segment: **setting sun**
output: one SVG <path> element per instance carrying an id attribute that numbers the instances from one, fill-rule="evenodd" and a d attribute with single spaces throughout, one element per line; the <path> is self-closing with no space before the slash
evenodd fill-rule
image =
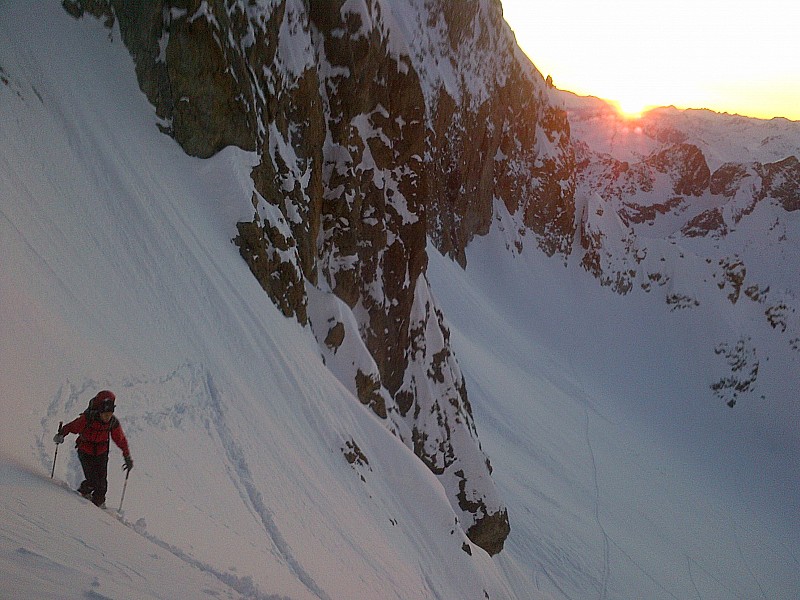
<path id="1" fill-rule="evenodd" d="M 650 95 L 658 90 L 652 86 L 645 85 L 641 80 L 629 82 L 618 82 L 612 87 L 608 87 L 602 94 L 598 92 L 594 94 L 602 97 L 612 103 L 622 118 L 628 120 L 637 120 L 647 111 L 659 105 L 658 101 Z M 642 71 L 646 72 L 642 66 Z"/>
<path id="2" fill-rule="evenodd" d="M 640 100 L 634 99 L 626 100 L 625 98 L 620 100 L 612 100 L 613 103 L 622 117 L 628 120 L 634 120 L 639 119 L 649 106 Z"/>

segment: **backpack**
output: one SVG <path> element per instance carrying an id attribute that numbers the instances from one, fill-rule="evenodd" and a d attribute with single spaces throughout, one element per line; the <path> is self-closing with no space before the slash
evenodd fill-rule
<path id="1" fill-rule="evenodd" d="M 110 408 L 113 410 L 115 398 L 114 394 L 109 391 L 105 390 L 98 393 L 95 397 L 90 400 L 86 410 L 82 413 L 86 418 L 86 428 L 79 433 L 79 437 L 76 441 L 76 446 L 79 448 L 81 443 L 94 445 L 95 448 L 103 442 L 90 440 L 84 433 L 91 428 L 93 422 L 100 423 L 100 427 L 106 431 L 106 435 L 105 444 L 110 445 L 112 430 L 121 425 L 114 415 L 108 423 L 103 423 L 100 417 L 101 413 Z"/>

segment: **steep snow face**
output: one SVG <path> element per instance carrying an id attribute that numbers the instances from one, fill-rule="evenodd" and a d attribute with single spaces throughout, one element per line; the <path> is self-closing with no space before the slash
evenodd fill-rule
<path id="1" fill-rule="evenodd" d="M 190 157 L 156 126 L 157 117 L 139 88 L 118 28 L 108 29 L 93 19 L 72 19 L 57 2 L 3 3 L 0 12 L 0 251 L 0 394 L 4 411 L 14 422 L 0 437 L 0 570 L 0 597 L 117 597 L 123 584 L 139 598 L 192 597 L 314 598 L 511 597 L 515 595 L 495 563 L 464 534 L 461 512 L 440 481 L 376 414 L 343 386 L 321 360 L 319 346 L 309 330 L 282 315 L 254 278 L 231 240 L 237 235 L 236 223 L 252 216 L 255 185 L 250 172 L 260 157 L 231 147 L 206 160 Z M 123 525 L 49 482 L 54 446 L 51 440 L 59 421 L 76 417 L 97 389 L 113 389 L 136 464 L 127 485 Z M 70 443 L 60 446 L 55 478 L 75 487 L 82 476 Z M 123 484 L 116 448 L 111 452 L 109 505 L 115 509 Z M 438 321 L 421 288 L 415 326 L 435 327 Z M 441 350 L 442 333 L 431 350 Z"/>
<path id="2" fill-rule="evenodd" d="M 794 388 L 800 371 L 797 355 L 787 350 L 778 331 L 752 340 L 762 361 L 754 393 L 741 392 L 734 410 L 720 401 L 710 383 L 723 378 L 726 368 L 745 379 L 752 369 L 752 345 L 728 345 L 717 355 L 716 340 L 736 339 L 755 314 L 731 309 L 730 300 L 702 296 L 699 306 L 667 305 L 659 294 L 636 289 L 623 296 L 603 286 L 573 258 L 569 264 L 526 249 L 517 253 L 499 219 L 494 231 L 470 245 L 466 271 L 431 250 L 429 274 L 434 291 L 448 320 L 453 347 L 465 376 L 484 448 L 493 458 L 494 478 L 507 501 L 513 527 L 500 561 L 516 589 L 538 590 L 553 598 L 795 598 L 800 588 L 797 561 L 800 537 L 797 521 L 800 444 Z M 689 296 L 706 266 L 705 260 L 692 263 L 686 257 L 673 281 L 673 293 Z M 621 232 L 621 221 L 609 211 L 591 222 L 611 240 Z"/>
<path id="3" fill-rule="evenodd" d="M 485 548 L 497 553 L 508 530 L 506 511 L 491 481 L 489 464 L 475 433 L 465 386 L 448 345 L 448 331 L 438 314 L 425 277 L 427 217 L 432 189 L 427 125 L 429 112 L 419 77 L 409 57 L 407 42 L 398 23 L 414 8 L 403 3 L 351 1 L 327 3 L 224 2 L 213 0 L 186 10 L 170 5 L 148 7 L 112 2 L 69 2 L 75 15 L 85 8 L 118 26 L 136 62 L 140 85 L 156 108 L 161 129 L 173 136 L 190 155 L 210 157 L 228 144 L 257 152 L 245 201 L 253 206 L 249 216 L 238 221 L 236 243 L 259 283 L 283 313 L 313 327 L 323 355 L 336 354 L 340 345 L 366 355 L 334 368 L 342 383 L 375 412 L 443 481 L 466 531 Z M 507 32 L 493 3 L 485 4 L 473 26 L 504 40 Z M 421 322 L 412 312 L 427 315 Z"/>

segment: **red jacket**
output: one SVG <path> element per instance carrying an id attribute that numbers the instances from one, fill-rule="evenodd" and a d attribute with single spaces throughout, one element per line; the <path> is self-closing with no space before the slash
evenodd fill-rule
<path id="1" fill-rule="evenodd" d="M 76 445 L 79 451 L 92 455 L 99 455 L 109 452 L 109 439 L 113 439 L 125 457 L 130 454 L 127 440 L 119 420 L 114 417 L 106 424 L 101 420 L 89 420 L 85 414 L 81 414 L 78 418 L 62 427 L 61 432 L 65 436 L 71 433 L 79 434 Z"/>

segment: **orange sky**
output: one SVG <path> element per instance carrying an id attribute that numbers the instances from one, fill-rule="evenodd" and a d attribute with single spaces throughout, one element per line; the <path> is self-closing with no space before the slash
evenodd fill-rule
<path id="1" fill-rule="evenodd" d="M 781 116 L 800 121 L 800 0 L 502 0 L 505 18 L 515 33 L 518 42 L 544 76 L 551 75 L 556 86 L 583 95 L 592 95 L 616 101 L 631 113 L 650 106 L 674 105 L 680 108 L 704 108 L 762 118 Z"/>

